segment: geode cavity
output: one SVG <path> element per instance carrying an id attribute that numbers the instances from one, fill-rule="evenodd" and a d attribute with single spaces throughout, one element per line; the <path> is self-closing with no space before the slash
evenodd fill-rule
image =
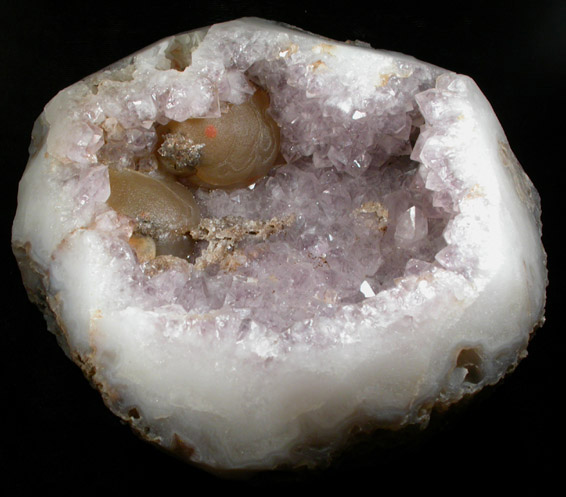
<path id="1" fill-rule="evenodd" d="M 524 356 L 531 331 L 543 322 L 546 280 L 538 194 L 516 160 L 488 102 L 471 79 L 400 54 L 373 49 L 362 44 L 336 42 L 268 21 L 244 18 L 165 39 L 61 91 L 47 106 L 34 127 L 30 161 L 21 180 L 12 243 L 31 299 L 43 308 L 51 331 L 100 392 L 109 408 L 149 439 L 209 469 L 262 469 L 285 465 L 316 465 L 345 443 L 352 426 L 394 428 L 426 423 L 434 406 L 448 405 L 499 380 Z"/>

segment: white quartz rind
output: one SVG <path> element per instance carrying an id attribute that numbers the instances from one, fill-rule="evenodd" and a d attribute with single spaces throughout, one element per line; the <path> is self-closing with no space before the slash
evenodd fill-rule
<path id="1" fill-rule="evenodd" d="M 20 185 L 19 204 L 13 230 L 13 245 L 28 248 L 30 259 L 48 279 L 47 295 L 73 355 L 96 366 L 95 382 L 102 384 L 106 402 L 118 414 L 167 448 L 180 441 L 194 450 L 193 461 L 215 468 L 267 468 L 280 463 L 301 464 L 319 460 L 340 444 L 353 424 L 373 423 L 387 428 L 426 422 L 434 404 L 450 403 L 499 380 L 525 353 L 531 330 L 542 323 L 546 282 L 545 255 L 540 239 L 538 195 L 517 163 L 491 107 L 472 80 L 398 54 L 334 42 L 259 20 L 241 20 L 210 27 L 186 71 L 166 70 L 168 41 L 164 40 L 135 55 L 123 81 L 96 75 L 61 92 L 47 107 L 39 121 L 37 145 Z M 153 123 L 217 113 L 217 88 L 240 81 L 229 73 L 248 70 L 257 60 L 275 60 L 301 56 L 305 67 L 324 65 L 311 90 L 340 81 L 352 91 L 339 101 L 325 100 L 348 116 L 360 111 L 392 74 L 410 81 L 414 73 L 437 83 L 415 93 L 414 102 L 426 120 L 410 158 L 421 163 L 417 174 L 439 202 L 450 202 L 456 213 L 444 230 L 445 246 L 425 268 L 395 279 L 393 284 L 360 302 L 336 307 L 332 314 L 315 316 L 306 323 L 295 323 L 284 336 L 253 322 L 244 337 L 236 333 L 247 315 L 241 309 L 224 307 L 206 312 L 189 312 L 181 305 L 151 293 L 127 241 L 133 227 L 105 205 L 109 192 L 106 166 L 95 161 L 103 142 L 102 123 L 112 114 L 148 130 Z M 470 349 L 479 358 L 474 365 L 459 361 L 460 351 Z M 203 98 L 189 99 L 197 86 Z M 224 91 L 237 100 L 241 91 Z M 99 86 L 96 95 L 90 89 L 94 81 Z M 306 150 L 300 143 L 288 150 Z M 273 85 L 272 99 L 279 98 Z M 317 449 L 307 443 L 316 439 Z"/>

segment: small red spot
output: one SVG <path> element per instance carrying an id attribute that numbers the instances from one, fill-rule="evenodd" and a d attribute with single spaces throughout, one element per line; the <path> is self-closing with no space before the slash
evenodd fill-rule
<path id="1" fill-rule="evenodd" d="M 217 130 L 215 126 L 213 125 L 208 125 L 205 129 L 205 134 L 207 138 L 215 138 L 217 135 Z"/>

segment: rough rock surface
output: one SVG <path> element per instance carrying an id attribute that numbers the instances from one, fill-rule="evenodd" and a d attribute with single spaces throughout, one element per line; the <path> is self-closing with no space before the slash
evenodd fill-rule
<path id="1" fill-rule="evenodd" d="M 60 92 L 46 107 L 34 129 L 30 160 L 21 181 L 12 243 L 31 297 L 41 306 L 67 354 L 82 367 L 112 410 L 147 438 L 175 451 L 179 446 L 192 462 L 214 469 L 250 469 L 320 463 L 345 441 L 352 426 L 396 427 L 426 423 L 433 406 L 448 405 L 497 381 L 525 355 L 531 330 L 543 323 L 546 277 L 538 195 L 515 158 L 489 104 L 471 79 L 399 54 L 321 38 L 281 25 L 255 19 L 243 19 L 168 38 Z M 232 189 L 192 189 L 203 219 L 189 234 L 198 251 L 186 258 L 163 255 L 140 258 L 130 239 L 136 223 L 109 207 L 109 168 L 155 169 L 156 128 L 173 120 L 220 116 L 224 106 L 245 103 L 258 85 L 270 94 L 270 114 L 280 128 L 282 163 L 249 187 Z"/>

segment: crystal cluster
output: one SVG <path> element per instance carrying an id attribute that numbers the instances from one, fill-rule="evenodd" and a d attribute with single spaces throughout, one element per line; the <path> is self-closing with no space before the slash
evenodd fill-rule
<path id="1" fill-rule="evenodd" d="M 49 324 L 72 359 L 82 366 L 111 409 L 147 438 L 183 454 L 192 461 L 214 469 L 270 468 L 282 464 L 318 464 L 345 441 L 353 426 L 399 427 L 426 422 L 433 406 L 451 403 L 500 379 L 524 354 L 531 330 L 542 323 L 546 280 L 545 255 L 540 241 L 539 196 L 514 157 L 493 111 L 472 80 L 403 55 L 374 50 L 360 43 L 339 43 L 266 21 L 245 18 L 168 38 L 60 92 L 37 121 L 29 165 L 22 179 L 12 242 L 31 298 L 45 308 Z M 279 128 L 281 161 L 256 182 L 238 188 L 191 188 L 201 219 L 183 235 L 192 253 L 140 256 L 131 242 L 136 223 L 110 206 L 109 168 L 152 173 L 158 169 L 157 149 L 174 158 L 177 139 L 159 148 L 158 128 L 173 121 L 219 118 L 228 106 L 246 103 L 259 87 L 270 96 L 269 114 Z M 207 149 L 199 144 L 192 166 Z"/>

